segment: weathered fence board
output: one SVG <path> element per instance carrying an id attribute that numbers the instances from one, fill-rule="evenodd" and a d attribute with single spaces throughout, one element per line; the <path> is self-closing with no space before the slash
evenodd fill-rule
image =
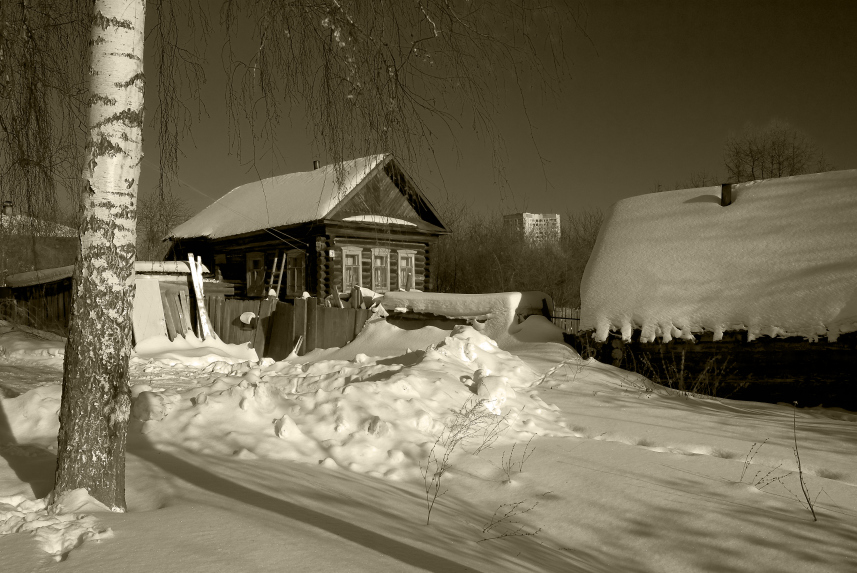
<path id="1" fill-rule="evenodd" d="M 577 334 L 580 330 L 580 308 L 556 307 L 551 318 L 552 322 L 562 329 L 564 333 L 573 334 Z"/>
<path id="2" fill-rule="evenodd" d="M 298 336 L 300 336 L 304 339 L 306 338 L 307 318 L 307 312 L 308 300 L 303 298 L 294 300 L 294 331 L 295 345 L 298 341 Z M 303 343 L 301 343 L 301 347 L 297 349 L 297 353 L 301 355 L 305 353 L 303 349 Z M 316 304 L 316 300 L 313 298 L 313 304 Z M 294 343 L 291 348 L 294 349 Z"/>
<path id="3" fill-rule="evenodd" d="M 294 307 L 285 303 L 277 304 L 277 308 L 272 318 L 271 338 L 267 350 L 267 356 L 277 360 L 281 360 L 288 356 L 293 346 L 294 330 Z"/>
<path id="4" fill-rule="evenodd" d="M 304 352 L 306 353 L 310 352 L 318 347 L 318 310 L 320 307 L 316 304 L 312 303 L 307 305 L 306 324 L 306 335 L 304 338 Z"/>

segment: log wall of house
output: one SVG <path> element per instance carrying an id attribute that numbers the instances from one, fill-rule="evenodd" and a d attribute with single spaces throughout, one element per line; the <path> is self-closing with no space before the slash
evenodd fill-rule
<path id="1" fill-rule="evenodd" d="M 362 282 L 364 287 L 372 288 L 372 248 L 386 248 L 390 250 L 390 289 L 398 289 L 398 250 L 413 250 L 415 270 L 414 289 L 430 291 L 435 288 L 435 273 L 432 266 L 432 253 L 438 237 L 426 232 L 370 228 L 362 224 L 335 222 L 328 224 L 314 223 L 269 233 L 264 231 L 242 236 L 217 239 L 188 239 L 177 241 L 168 257 L 185 260 L 189 251 L 202 258 L 204 264 L 214 272 L 216 268 L 221 272 L 223 280 L 233 285 L 236 296 L 246 296 L 246 254 L 253 252 L 264 253 L 265 268 L 271 270 L 276 257 L 281 257 L 285 251 L 298 248 L 306 251 L 306 290 L 313 296 L 323 298 L 333 293 L 333 285 L 344 291 L 342 246 L 360 247 L 362 251 Z M 281 290 L 281 300 L 285 296 Z"/>

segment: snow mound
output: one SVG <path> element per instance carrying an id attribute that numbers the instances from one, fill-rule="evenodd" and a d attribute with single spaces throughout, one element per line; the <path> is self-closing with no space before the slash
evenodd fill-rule
<path id="1" fill-rule="evenodd" d="M 8 439 L 11 444 L 36 444 L 45 447 L 55 447 L 59 426 L 58 414 L 62 391 L 61 384 L 53 385 L 38 387 L 12 398 L 0 398 L 0 408 L 8 421 L 10 434 Z M 0 445 L 7 445 L 2 443 L 4 436 L 0 432 Z"/>
<path id="2" fill-rule="evenodd" d="M 64 560 L 68 553 L 88 540 L 98 541 L 113 537 L 112 529 L 100 527 L 93 516 L 75 513 L 79 511 L 110 511 L 104 505 L 89 496 L 85 489 L 70 491 L 62 496 L 54 507 L 47 507 L 44 499 L 30 500 L 21 494 L 0 498 L 0 535 L 19 533 L 30 533 L 34 536 L 40 548 L 58 561 Z"/>
<path id="3" fill-rule="evenodd" d="M 178 337 L 170 342 L 166 336 L 157 336 L 146 339 L 137 344 L 132 352 L 132 358 L 147 359 L 154 359 L 168 365 L 182 364 L 188 366 L 206 366 L 215 362 L 224 362 L 230 364 L 259 360 L 255 350 L 249 347 L 249 343 L 239 344 L 227 344 L 218 339 L 212 338 L 201 340 L 189 331 L 185 337 Z"/>
<path id="4" fill-rule="evenodd" d="M 481 294 L 459 294 L 393 291 L 385 294 L 380 303 L 385 307 L 433 314 L 456 318 L 469 319 L 473 327 L 498 343 L 501 348 L 520 342 L 562 342 L 562 331 L 546 319 L 542 322 L 528 320 L 535 315 L 541 315 L 545 307 L 552 312 L 553 303 L 547 295 L 537 291 Z"/>
<path id="5" fill-rule="evenodd" d="M 568 435 L 557 412 L 540 399 L 535 387 L 543 378 L 520 359 L 499 348 L 494 341 L 470 327 L 456 327 L 450 335 L 426 348 L 390 358 L 378 358 L 359 353 L 352 360 L 330 359 L 302 364 L 286 361 L 252 368 L 242 374 L 222 376 L 209 384 L 184 391 L 137 392 L 132 407 L 131 434 L 142 433 L 149 442 L 161 446 L 184 448 L 201 453 L 249 458 L 287 459 L 394 479 L 418 479 L 420 461 L 424 461 L 434 441 L 460 412 L 468 409 L 479 422 L 501 425 L 507 440 L 529 435 Z"/>
<path id="6" fill-rule="evenodd" d="M 0 357 L 11 358 L 63 358 L 65 346 L 65 339 L 57 335 L 40 331 L 32 328 L 16 325 L 0 319 Z"/>
<path id="7" fill-rule="evenodd" d="M 620 330 L 627 340 L 635 328 L 641 328 L 644 342 L 660 337 L 665 341 L 703 330 L 713 331 L 717 340 L 725 329 L 747 329 L 751 339 L 760 335 L 779 336 L 798 335 L 813 339 L 824 334 L 832 341 L 841 333 L 857 330 L 857 169 L 744 183 L 733 186 L 734 203 L 726 207 L 719 206 L 720 187 L 689 189 L 634 197 L 617 202 L 608 213 L 585 271 L 581 287 L 582 305 L 581 329 L 595 329 L 597 340 L 605 340 L 610 330 Z"/>

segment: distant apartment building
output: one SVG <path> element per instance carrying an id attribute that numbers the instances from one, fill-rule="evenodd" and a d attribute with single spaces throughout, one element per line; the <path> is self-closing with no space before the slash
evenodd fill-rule
<path id="1" fill-rule="evenodd" d="M 512 229 L 533 241 L 558 241 L 561 234 L 560 214 L 546 214 L 516 213 L 504 216 L 504 226 Z"/>

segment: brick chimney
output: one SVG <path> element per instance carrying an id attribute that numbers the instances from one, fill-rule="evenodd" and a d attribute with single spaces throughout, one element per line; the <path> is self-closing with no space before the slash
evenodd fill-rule
<path id="1" fill-rule="evenodd" d="M 313 163 L 313 169 L 316 170 L 320 168 L 320 163 L 318 160 L 314 160 Z"/>

